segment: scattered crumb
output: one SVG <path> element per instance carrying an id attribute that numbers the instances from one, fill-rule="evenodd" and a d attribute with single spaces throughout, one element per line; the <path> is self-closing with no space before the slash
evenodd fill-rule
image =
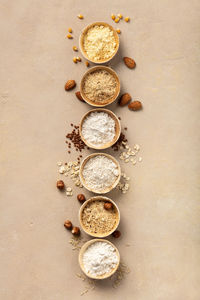
<path id="1" fill-rule="evenodd" d="M 113 288 L 117 288 L 122 282 L 126 275 L 130 273 L 130 269 L 129 268 L 126 264 L 121 262 L 118 269 L 117 269 L 116 273 L 112 276 L 113 282 L 112 284 Z"/>

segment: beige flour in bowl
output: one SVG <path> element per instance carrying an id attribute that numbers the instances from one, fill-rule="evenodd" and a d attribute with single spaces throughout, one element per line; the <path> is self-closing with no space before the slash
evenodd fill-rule
<path id="1" fill-rule="evenodd" d="M 93 71 L 88 73 L 84 78 L 82 86 L 82 91 L 85 97 L 89 99 L 91 101 L 95 103 L 102 104 L 100 105 L 106 104 L 115 96 L 117 92 L 118 84 L 116 79 L 114 75 L 104 69 L 97 69 Z"/>
<path id="2" fill-rule="evenodd" d="M 80 216 L 83 229 L 89 234 L 93 236 L 103 237 L 106 236 L 114 231 L 118 225 L 119 221 L 119 214 L 117 209 L 116 206 L 109 201 L 103 200 L 92 200 L 94 201 L 89 201 L 83 209 Z M 109 203 L 112 207 L 108 209 L 105 209 L 104 204 L 105 204 Z"/>

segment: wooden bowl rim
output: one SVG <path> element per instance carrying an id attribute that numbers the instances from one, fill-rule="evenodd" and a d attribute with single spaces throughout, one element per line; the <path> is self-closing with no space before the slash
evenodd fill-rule
<path id="1" fill-rule="evenodd" d="M 89 191 L 93 192 L 97 194 L 104 194 L 109 192 L 115 188 L 119 182 L 121 177 L 121 168 L 119 163 L 116 158 L 111 155 L 108 154 L 103 152 L 104 153 L 93 153 L 85 157 L 82 161 L 80 165 L 79 174 L 80 180 L 82 185 Z M 115 162 L 117 166 L 119 173 L 119 175 L 117 179 L 109 189 L 102 191 L 96 191 L 86 185 L 85 181 L 82 174 L 83 168 L 87 161 L 93 157 L 98 156 L 98 155 L 105 156 Z"/>
<path id="2" fill-rule="evenodd" d="M 95 66 L 87 70 L 83 75 L 82 80 L 81 78 L 80 88 L 80 92 L 82 97 L 85 101 L 87 103 L 92 106 L 97 107 L 104 107 L 112 103 L 116 100 L 119 95 L 120 91 L 120 81 L 118 76 L 116 72 L 111 68 L 107 66 L 101 65 L 103 66 Z M 108 72 L 114 76 L 117 82 L 117 87 L 115 95 L 111 98 L 110 98 L 108 102 L 104 103 L 105 104 L 97 103 L 93 102 L 93 101 L 86 97 L 83 91 L 83 84 L 86 76 L 91 73 L 97 70 L 104 70 Z"/>
<path id="3" fill-rule="evenodd" d="M 121 132 L 121 124 L 117 116 L 110 110 L 103 108 L 95 108 L 85 113 L 82 118 L 79 126 L 79 130 L 81 138 L 85 144 L 89 147 L 93 149 L 101 150 L 106 149 L 112 146 L 116 143 L 120 136 Z M 91 144 L 85 139 L 84 138 L 82 134 L 82 128 L 84 120 L 93 112 L 104 112 L 110 115 L 115 122 L 115 136 L 113 140 L 113 141 L 107 143 L 101 146 L 96 146 Z M 117 129 L 118 127 L 118 131 Z"/>
<path id="4" fill-rule="evenodd" d="M 93 63 L 97 64 L 101 64 L 109 62 L 110 60 L 114 58 L 114 57 L 117 53 L 119 49 L 119 37 L 116 30 L 115 31 L 114 27 L 107 23 L 102 21 L 98 21 L 96 22 L 88 24 L 86 27 L 85 26 L 82 30 L 79 37 L 79 45 L 81 52 L 84 57 L 84 58 Z M 97 61 L 93 60 L 88 57 L 83 45 L 83 43 L 84 37 L 88 30 L 97 25 L 102 25 L 106 27 L 108 27 L 113 31 L 114 35 L 117 45 L 116 50 L 110 58 L 103 60 Z"/>
<path id="5" fill-rule="evenodd" d="M 94 196 L 85 201 L 81 206 L 79 210 L 79 220 L 82 230 L 87 234 L 93 237 L 98 238 L 104 238 L 110 235 L 116 230 L 119 225 L 120 221 L 120 211 L 116 203 L 111 199 L 107 197 L 100 195 L 96 196 Z M 118 220 L 115 226 L 111 231 L 107 233 L 102 235 L 100 234 L 95 234 L 91 233 L 85 229 L 85 228 L 82 221 L 82 216 L 83 210 L 86 206 L 89 203 L 94 201 L 102 201 L 111 202 L 117 211 L 118 219 Z"/>
<path id="6" fill-rule="evenodd" d="M 94 279 L 96 279 L 100 280 L 108 278 L 114 274 L 117 270 L 119 266 L 120 262 L 120 255 L 119 251 L 115 245 L 111 242 L 105 239 L 91 239 L 82 246 L 79 252 L 79 264 L 81 269 L 87 277 Z M 115 250 L 118 257 L 118 262 L 116 266 L 110 273 L 106 273 L 102 275 L 98 276 L 95 276 L 91 275 L 85 271 L 84 266 L 82 259 L 82 257 L 86 249 L 91 245 L 97 242 L 105 242 L 111 245 Z"/>

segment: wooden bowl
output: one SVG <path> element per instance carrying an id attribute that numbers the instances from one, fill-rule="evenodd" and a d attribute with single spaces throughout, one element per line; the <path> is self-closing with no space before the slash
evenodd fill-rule
<path id="1" fill-rule="evenodd" d="M 81 80 L 80 87 L 80 92 L 82 97 L 85 101 L 86 102 L 91 105 L 95 107 L 103 107 L 108 105 L 112 103 L 116 100 L 119 95 L 120 91 L 120 83 L 119 78 L 115 71 L 108 67 L 104 66 L 95 66 L 89 69 L 89 70 L 85 72 Z M 114 76 L 117 82 L 117 86 L 116 91 L 113 97 L 107 100 L 109 101 L 105 102 L 107 103 L 95 102 L 91 100 L 84 94 L 83 87 L 84 81 L 86 76 L 91 73 L 97 70 L 104 70 L 108 72 Z"/>
<path id="2" fill-rule="evenodd" d="M 82 228 L 85 233 L 93 237 L 100 238 L 104 238 L 108 236 L 114 232 L 117 228 L 119 224 L 120 220 L 120 212 L 118 207 L 114 201 L 113 201 L 109 198 L 100 195 L 98 196 L 92 197 L 83 203 L 81 207 L 80 206 L 79 215 L 79 221 Z M 93 202 L 96 201 L 110 202 L 113 204 L 113 208 L 114 207 L 117 214 L 117 221 L 114 227 L 111 231 L 108 232 L 103 234 L 97 233 L 92 233 L 88 230 L 85 227 L 82 221 L 82 216 L 84 208 L 89 204 L 87 203 Z"/>
<path id="3" fill-rule="evenodd" d="M 116 187 L 120 180 L 121 174 L 121 169 L 118 161 L 112 156 L 108 154 L 104 153 L 95 153 L 88 155 L 81 163 L 79 173 L 80 180 L 83 186 L 88 190 L 97 194 L 104 194 L 109 192 Z M 93 189 L 87 185 L 83 176 L 83 170 L 85 165 L 88 161 L 89 160 L 96 156 L 104 156 L 112 160 L 117 166 L 119 173 L 119 174 L 115 182 L 108 188 L 102 191 L 101 189 L 101 191 Z"/>
<path id="4" fill-rule="evenodd" d="M 118 250 L 115 245 L 110 242 L 110 241 L 103 239 L 92 239 L 84 244 L 80 250 L 79 255 L 79 264 L 81 268 L 85 275 L 89 277 L 89 278 L 96 279 L 100 280 L 108 278 L 114 274 L 117 270 L 119 266 L 120 260 L 120 255 Z M 94 276 L 86 272 L 85 267 L 84 269 L 83 259 L 83 255 L 87 248 L 95 242 L 104 242 L 110 244 L 115 250 L 118 258 L 118 262 L 116 266 L 110 273 L 106 273 L 102 275 L 98 276 Z"/>
<path id="5" fill-rule="evenodd" d="M 115 56 L 118 51 L 119 47 L 119 37 L 116 31 L 112 26 L 107 23 L 103 22 L 94 22 L 96 23 L 92 23 L 85 27 L 82 31 L 79 38 L 79 46 L 82 54 L 87 60 L 97 64 L 102 64 L 108 62 Z M 101 25 L 107 27 L 109 27 L 111 31 L 113 31 L 114 36 L 117 44 L 116 49 L 112 56 L 110 58 L 103 60 L 96 61 L 89 58 L 84 48 L 84 37 L 87 33 L 88 30 L 97 25 L 97 26 Z"/>
<path id="6" fill-rule="evenodd" d="M 102 150 L 110 147 L 116 143 L 121 133 L 121 127 L 120 122 L 117 116 L 111 111 L 107 109 L 99 108 L 88 111 L 83 117 L 82 117 L 79 128 L 80 128 L 80 134 L 81 138 L 87 146 L 91 148 L 96 149 Z M 115 135 L 112 141 L 109 142 L 101 145 L 99 146 L 92 144 L 91 144 L 83 137 L 82 130 L 83 124 L 85 120 L 92 112 L 104 112 L 108 114 L 115 122 Z"/>

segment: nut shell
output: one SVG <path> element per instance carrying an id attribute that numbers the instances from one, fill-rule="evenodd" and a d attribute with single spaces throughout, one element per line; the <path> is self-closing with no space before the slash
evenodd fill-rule
<path id="1" fill-rule="evenodd" d="M 75 94 L 78 100 L 83 101 L 81 102 L 85 102 L 81 95 L 80 91 L 77 91 Z"/>
<path id="2" fill-rule="evenodd" d="M 119 104 L 120 106 L 124 106 L 128 104 L 131 100 L 131 97 L 129 93 L 126 93 L 122 95 L 119 100 Z"/>
<path id="3" fill-rule="evenodd" d="M 113 208 L 113 204 L 110 202 L 105 202 L 104 205 L 104 209 L 109 210 Z"/>
<path id="4" fill-rule="evenodd" d="M 125 64 L 128 68 L 132 69 L 136 67 L 136 63 L 135 62 L 132 58 L 126 57 L 123 58 Z"/>
<path id="5" fill-rule="evenodd" d="M 67 229 L 71 230 L 72 229 L 72 225 L 71 221 L 67 220 L 64 222 L 64 227 Z"/>
<path id="6" fill-rule="evenodd" d="M 73 227 L 72 231 L 71 231 L 73 235 L 80 235 L 80 231 L 79 227 Z"/>
<path id="7" fill-rule="evenodd" d="M 117 230 L 113 232 L 112 235 L 114 238 L 119 238 L 121 236 L 121 232 L 118 230 Z"/>
<path id="8" fill-rule="evenodd" d="M 59 180 L 58 182 L 57 180 L 56 187 L 60 190 L 64 189 L 65 185 L 63 181 L 61 180 Z"/>
<path id="9" fill-rule="evenodd" d="M 75 80 L 68 80 L 65 85 L 65 90 L 68 91 L 72 89 L 76 86 L 76 84 Z"/>
<path id="10" fill-rule="evenodd" d="M 139 101 L 134 101 L 132 102 L 128 105 L 128 108 L 133 111 L 137 111 L 142 109 L 142 103 Z"/>
<path id="11" fill-rule="evenodd" d="M 85 196 L 83 194 L 79 194 L 77 195 L 77 199 L 80 203 L 84 203 L 86 200 Z"/>

